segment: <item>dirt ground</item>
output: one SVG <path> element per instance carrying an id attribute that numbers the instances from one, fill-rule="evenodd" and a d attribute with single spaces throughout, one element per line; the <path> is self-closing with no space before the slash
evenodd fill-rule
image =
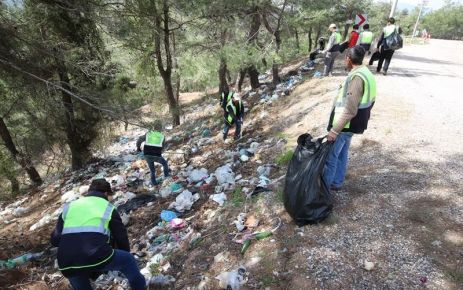
<path id="1" fill-rule="evenodd" d="M 285 211 L 282 202 L 282 183 L 275 183 L 271 192 L 261 193 L 250 200 L 245 200 L 235 192 L 227 192 L 228 200 L 223 208 L 206 198 L 209 192 L 201 192 L 201 198 L 185 216 L 191 221 L 191 227 L 202 234 L 202 242 L 193 247 L 182 247 L 170 255 L 170 273 L 177 281 L 168 289 L 218 289 L 216 275 L 243 264 L 248 272 L 248 280 L 243 289 L 463 289 L 463 146 L 461 142 L 461 131 L 463 100 L 458 92 L 463 78 L 463 42 L 431 40 L 430 44 L 407 46 L 394 54 L 388 76 L 377 75 L 378 95 L 368 130 L 363 135 L 353 137 L 348 175 L 343 191 L 334 194 L 335 203 L 332 215 L 321 224 L 297 227 Z M 264 149 L 248 163 L 244 163 L 235 171 L 245 179 L 255 177 L 259 162 L 272 164 L 271 180 L 276 180 L 285 174 L 286 166 L 275 162 L 285 150 L 293 150 L 298 136 L 306 131 L 315 136 L 325 134 L 326 123 L 333 96 L 346 75 L 341 57 L 336 65 L 333 78 L 310 78 L 296 87 L 292 94 L 269 104 L 258 104 L 258 96 L 246 99 L 251 110 L 245 117 L 243 142 L 258 141 Z M 58 188 L 47 193 L 37 193 L 27 204 L 33 207 L 32 211 L 10 224 L 0 226 L 0 260 L 30 251 L 42 251 L 48 247 L 48 238 L 54 222 L 28 235 L 28 229 L 45 213 L 51 213 L 60 206 Z M 220 139 L 220 119 L 217 115 L 216 101 L 203 98 L 198 94 L 189 94 L 183 102 L 186 121 L 178 131 L 193 135 L 205 125 L 212 130 L 215 141 L 191 156 L 190 164 L 208 168 L 211 173 L 224 162 L 224 152 L 236 149 L 236 143 L 223 144 Z M 54 262 L 50 254 L 46 259 L 31 263 L 16 270 L 0 271 L 0 289 L 68 289 L 67 281 L 53 268 Z M 283 222 L 270 238 L 252 243 L 245 255 L 240 254 L 241 245 L 232 242 L 233 220 L 243 211 L 254 214 L 260 221 L 259 230 L 272 229 L 278 217 Z M 159 214 L 172 198 L 133 211 L 128 230 L 132 246 L 142 239 L 146 231 L 159 221 Z M 180 137 L 172 149 L 178 149 L 195 144 L 188 137 Z M 371 272 L 364 269 L 365 260 L 375 263 Z M 206 160 L 200 156 L 206 152 L 211 154 Z M 219 254 L 226 257 L 222 260 L 214 258 Z"/>

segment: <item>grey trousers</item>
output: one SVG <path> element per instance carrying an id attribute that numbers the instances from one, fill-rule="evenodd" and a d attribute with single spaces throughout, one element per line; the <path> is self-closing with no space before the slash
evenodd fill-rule
<path id="1" fill-rule="evenodd" d="M 334 62 L 336 58 L 340 53 L 341 52 L 327 52 L 325 58 L 324 63 L 325 63 L 323 76 L 328 76 L 330 72 L 331 72 L 333 68 Z"/>

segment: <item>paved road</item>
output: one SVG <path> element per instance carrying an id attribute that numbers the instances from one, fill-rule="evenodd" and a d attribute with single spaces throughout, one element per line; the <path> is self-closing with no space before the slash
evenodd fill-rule
<path id="1" fill-rule="evenodd" d="M 432 40 L 429 44 L 407 46 L 396 52 L 392 60 L 388 76 L 378 76 L 380 103 L 393 101 L 399 103 L 401 99 L 410 106 L 410 122 L 401 125 L 413 126 L 413 129 L 409 132 L 411 139 L 427 139 L 434 148 L 455 153 L 463 153 L 462 136 L 461 138 L 463 119 L 463 96 L 462 92 L 463 80 L 463 41 L 454 41 Z"/>

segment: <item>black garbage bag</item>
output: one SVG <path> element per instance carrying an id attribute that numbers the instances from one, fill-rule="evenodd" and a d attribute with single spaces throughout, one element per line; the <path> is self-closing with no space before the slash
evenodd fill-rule
<path id="1" fill-rule="evenodd" d="M 380 53 L 381 52 L 378 51 L 374 52 L 371 56 L 369 61 L 370 65 L 374 64 L 372 63 L 380 59 Z"/>
<path id="2" fill-rule="evenodd" d="M 286 176 L 284 191 L 284 205 L 287 211 L 294 220 L 296 224 L 300 226 L 321 221 L 329 215 L 332 209 L 332 200 L 329 188 L 322 177 L 324 166 L 332 145 L 332 143 L 324 142 L 320 138 L 313 142 L 311 134 L 304 134 L 298 137 L 298 145 L 290 162 Z"/>

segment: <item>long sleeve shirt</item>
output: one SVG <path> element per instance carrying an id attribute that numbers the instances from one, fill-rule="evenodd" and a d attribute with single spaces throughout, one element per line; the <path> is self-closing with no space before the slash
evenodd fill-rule
<path id="1" fill-rule="evenodd" d="M 325 50 L 323 50 L 324 53 L 329 52 L 330 52 L 330 51 L 333 47 L 333 46 L 337 44 L 336 34 L 334 31 L 334 34 L 333 32 L 329 38 L 328 43 L 325 48 Z"/>
<path id="2" fill-rule="evenodd" d="M 361 77 L 355 76 L 351 81 L 348 86 L 346 99 L 346 103 L 344 108 L 336 122 L 333 126 L 331 130 L 336 133 L 340 133 L 346 125 L 351 120 L 356 116 L 364 91 L 364 82 Z"/>

